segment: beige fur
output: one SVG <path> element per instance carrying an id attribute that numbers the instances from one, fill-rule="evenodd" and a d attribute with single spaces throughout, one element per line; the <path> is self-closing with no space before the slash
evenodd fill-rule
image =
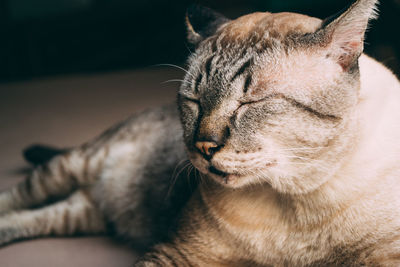
<path id="1" fill-rule="evenodd" d="M 268 264 L 282 262 L 290 255 L 292 264 L 297 265 L 310 264 L 322 258 L 330 258 L 333 248 L 347 245 L 355 241 L 360 245 L 374 246 L 367 262 L 369 266 L 399 266 L 400 197 L 400 185 L 399 181 L 400 169 L 398 162 L 400 148 L 397 139 L 400 135 L 400 85 L 394 75 L 378 62 L 366 56 L 360 57 L 361 79 L 360 101 L 355 115 L 361 123 L 358 135 L 359 141 L 346 157 L 348 161 L 331 176 L 330 180 L 312 193 L 299 195 L 281 195 L 268 186 L 260 187 L 256 186 L 237 190 L 220 190 L 216 193 L 210 193 L 208 188 L 203 189 L 202 194 L 211 212 L 221 222 L 220 226 L 246 244 L 247 249 L 242 252 L 244 257 L 256 258 L 259 263 Z M 344 252 L 351 254 L 350 247 Z"/>
<path id="2" fill-rule="evenodd" d="M 398 140 L 400 136 L 400 84 L 394 75 L 381 64 L 364 54 L 360 58 L 361 84 L 358 103 L 353 114 L 358 126 L 353 145 L 343 156 L 346 160 L 341 166 L 330 174 L 329 180 L 315 190 L 304 188 L 308 193 L 298 195 L 290 194 L 281 194 L 268 185 L 256 185 L 232 190 L 221 187 L 213 183 L 202 184 L 200 194 L 193 202 L 200 206 L 205 205 L 207 211 L 196 207 L 188 216 L 197 218 L 189 220 L 197 226 L 188 225 L 184 232 L 189 231 L 200 239 L 206 230 L 209 234 L 206 238 L 210 243 L 202 254 L 217 258 L 227 266 L 231 266 L 229 260 L 248 259 L 264 266 L 304 266 L 309 265 L 322 266 L 339 265 L 343 261 L 345 266 L 400 266 L 400 167 L 398 163 L 400 148 Z M 189 238 L 190 245 L 195 247 L 199 240 Z M 210 216 L 214 219 L 203 219 Z"/>

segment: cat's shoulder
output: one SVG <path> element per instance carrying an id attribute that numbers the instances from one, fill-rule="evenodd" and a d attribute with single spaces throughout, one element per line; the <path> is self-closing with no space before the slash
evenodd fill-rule
<path id="1" fill-rule="evenodd" d="M 359 59 L 359 63 L 361 79 L 361 86 L 362 90 L 372 90 L 380 88 L 385 88 L 400 91 L 400 83 L 398 79 L 393 72 L 382 63 L 371 57 L 365 54 L 362 54 Z"/>

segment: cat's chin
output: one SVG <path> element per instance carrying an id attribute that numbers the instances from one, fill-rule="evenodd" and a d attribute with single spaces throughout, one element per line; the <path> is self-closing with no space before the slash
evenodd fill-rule
<path id="1" fill-rule="evenodd" d="M 207 175 L 218 183 L 224 186 L 224 187 L 233 188 L 239 188 L 245 186 L 249 184 L 249 177 L 243 176 L 245 175 L 228 174 L 221 176 L 214 174 L 211 173 Z"/>
<path id="2" fill-rule="evenodd" d="M 210 179 L 217 183 L 227 187 L 235 188 L 240 187 L 245 184 L 244 180 L 248 180 L 243 175 L 227 173 L 223 171 L 218 169 L 210 164 L 209 162 L 194 154 L 195 155 L 190 155 L 190 159 L 194 167 L 204 175 L 205 175 Z"/>
<path id="3" fill-rule="evenodd" d="M 210 168 L 200 170 L 200 173 L 201 172 L 205 175 L 211 180 L 225 187 L 230 188 L 239 188 L 244 187 L 250 185 L 254 183 L 254 177 L 248 176 L 250 175 L 240 174 L 233 174 L 224 172 L 219 170 L 214 167 L 211 166 Z M 260 184 L 260 180 L 257 180 L 257 183 Z"/>
<path id="4" fill-rule="evenodd" d="M 223 170 L 219 168 L 219 165 L 217 166 L 212 165 L 211 163 L 195 153 L 189 155 L 190 160 L 195 168 L 201 173 L 206 176 L 211 180 L 225 187 L 230 188 L 238 188 L 243 187 L 254 184 L 259 184 L 263 182 L 259 179 L 256 179 L 252 176 L 248 174 L 234 173 L 230 173 Z M 271 163 L 270 167 L 276 166 L 276 163 Z M 266 181 L 265 179 L 265 183 L 269 183 Z"/>

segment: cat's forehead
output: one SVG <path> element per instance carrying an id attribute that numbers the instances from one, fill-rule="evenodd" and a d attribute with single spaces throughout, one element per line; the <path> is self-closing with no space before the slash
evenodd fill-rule
<path id="1" fill-rule="evenodd" d="M 266 56 L 274 58 L 287 53 L 288 49 L 297 46 L 297 42 L 293 42 L 293 37 L 314 32 L 321 26 L 322 21 L 319 19 L 300 14 L 287 12 L 279 13 L 258 12 L 240 17 L 223 25 L 216 34 L 204 40 L 189 62 L 196 65 L 196 69 L 204 69 L 217 68 L 219 72 L 229 76 L 229 73 L 237 67 L 241 70 L 240 64 L 257 65 L 257 63 L 265 63 L 260 61 L 260 56 Z"/>
<path id="2" fill-rule="evenodd" d="M 228 41 L 232 42 L 236 41 L 245 40 L 250 36 L 259 36 L 259 38 L 265 38 L 266 32 L 270 38 L 280 39 L 282 42 L 288 35 L 295 34 L 303 34 L 315 32 L 321 25 L 321 21 L 320 19 L 300 14 L 287 12 L 278 13 L 258 12 L 240 17 L 238 19 L 231 21 L 224 26 L 218 34 L 221 35 Z"/>
<path id="3" fill-rule="evenodd" d="M 190 72 L 188 79 L 192 78 L 194 80 L 187 83 L 191 87 L 183 86 L 183 90 L 192 91 L 194 88 L 195 94 L 201 95 L 214 105 L 215 101 L 227 98 L 235 98 L 246 93 L 255 95 L 273 93 L 271 90 L 275 90 L 279 93 L 287 92 L 295 90 L 319 87 L 314 76 L 323 76 L 327 81 L 335 76 L 336 66 L 312 49 L 303 49 L 285 49 L 297 44 L 285 40 L 291 36 L 298 34 L 302 35 L 314 32 L 321 26 L 322 20 L 304 15 L 286 12 L 284 13 L 255 13 L 243 16 L 226 24 L 214 35 L 204 41 L 196 52 L 189 60 Z M 325 70 L 323 75 L 319 75 L 321 67 Z"/>

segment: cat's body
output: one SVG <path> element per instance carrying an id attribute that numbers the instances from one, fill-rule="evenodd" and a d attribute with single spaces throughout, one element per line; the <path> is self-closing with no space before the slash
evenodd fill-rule
<path id="1" fill-rule="evenodd" d="M 192 266 L 199 264 L 205 266 L 295 266 L 398 266 L 400 262 L 400 188 L 399 180 L 400 168 L 398 162 L 400 147 L 396 140 L 400 133 L 400 86 L 395 76 L 382 65 L 364 54 L 360 59 L 361 83 L 359 104 L 356 112 L 360 122 L 359 128 L 352 147 L 344 157 L 346 162 L 332 174 L 331 180 L 312 193 L 297 195 L 279 194 L 268 185 L 255 185 L 234 190 L 227 190 L 214 183 L 204 183 L 199 185 L 199 192 L 192 200 L 189 220 L 183 233 L 192 232 L 193 240 L 185 236 L 184 241 L 179 240 L 177 246 L 187 252 L 186 257 L 197 254 L 199 258 L 192 262 Z M 163 253 L 170 253 L 170 257 L 160 256 L 164 264 L 173 266 L 174 261 L 179 266 L 186 266 L 185 258 L 175 251 L 159 247 Z M 197 240 L 207 232 L 206 240 Z M 201 247 L 201 251 L 189 249 Z"/>
<path id="2" fill-rule="evenodd" d="M 392 73 L 379 63 L 361 53 L 363 37 L 369 18 L 373 17 L 376 0 L 360 0 L 339 17 L 326 21 L 290 13 L 256 13 L 231 21 L 205 9 L 196 10 L 210 21 L 205 29 L 192 11 L 188 13 L 189 40 L 197 45 L 196 53 L 191 56 L 187 75 L 179 93 L 179 112 L 172 106 L 152 110 L 139 114 L 111 129 L 95 140 L 75 149 L 63 153 L 37 169 L 24 183 L 0 194 L 0 245 L 18 239 L 54 234 L 95 233 L 111 231 L 143 248 L 160 241 L 136 266 L 400 266 L 400 258 L 400 141 L 400 83 Z M 200 173 L 183 170 L 188 158 Z M 67 199 L 45 206 L 39 207 L 54 197 Z"/>

